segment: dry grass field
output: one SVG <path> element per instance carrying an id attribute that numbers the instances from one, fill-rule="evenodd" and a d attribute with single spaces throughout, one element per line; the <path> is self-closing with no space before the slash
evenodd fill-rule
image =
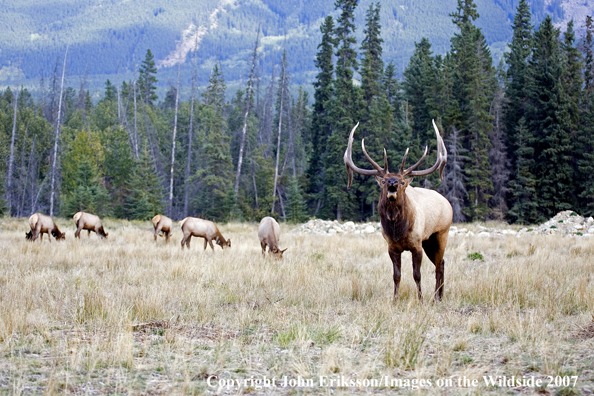
<path id="1" fill-rule="evenodd" d="M 80 241 L 73 239 L 74 223 L 61 219 L 58 226 L 68 234 L 65 243 L 25 241 L 26 219 L 0 219 L 0 393 L 9 394 L 348 394 L 352 393 L 413 394 L 591 394 L 594 388 L 594 239 L 555 236 L 533 236 L 497 238 L 451 237 L 446 253 L 444 300 L 438 304 L 431 302 L 435 279 L 433 264 L 424 258 L 422 276 L 424 303 L 417 300 L 409 253 L 404 256 L 400 300 L 393 301 L 392 267 L 381 235 L 337 235 L 327 237 L 290 233 L 291 226 L 282 225 L 281 247 L 289 247 L 282 262 L 261 257 L 256 224 L 229 224 L 219 228 L 233 242 L 230 250 L 203 251 L 203 239 L 192 238 L 191 251 L 180 249 L 181 232 L 177 228 L 168 246 L 161 237 L 155 245 L 150 222 L 104 221 L 109 238 L 106 242 L 83 233 Z M 542 382 L 485 384 L 484 375 L 490 378 Z M 484 259 L 467 258 L 471 253 L 480 253 Z M 264 381 L 274 381 L 276 388 L 265 386 Z"/>

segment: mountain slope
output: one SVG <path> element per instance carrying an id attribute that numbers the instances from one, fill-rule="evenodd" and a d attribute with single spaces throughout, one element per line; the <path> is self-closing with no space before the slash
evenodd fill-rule
<path id="1" fill-rule="evenodd" d="M 63 56 L 65 48 L 69 46 L 67 67 L 70 85 L 77 87 L 79 76 L 87 75 L 90 89 L 100 89 L 107 78 L 119 81 L 123 78 L 131 78 L 133 66 L 142 60 L 149 47 L 160 65 L 159 78 L 162 87 L 175 80 L 176 64 L 182 64 L 183 81 L 189 81 L 191 70 L 188 54 L 195 44 L 199 44 L 200 83 L 205 84 L 214 61 L 220 61 L 230 88 L 239 87 L 248 72 L 247 60 L 255 39 L 258 23 L 262 28 L 260 75 L 269 76 L 273 65 L 278 63 L 283 48 L 287 49 L 293 84 L 310 83 L 316 73 L 313 62 L 319 41 L 319 26 L 325 15 L 335 15 L 333 1 L 299 0 L 284 0 L 281 4 L 275 0 L 5 0 L 0 13 L 0 85 L 15 85 L 18 81 L 35 88 L 43 74 L 47 80 L 53 75 L 57 60 Z M 384 60 L 395 62 L 397 70 L 402 71 L 414 48 L 414 42 L 428 36 L 436 53 L 445 53 L 449 48 L 449 41 L 455 30 L 448 15 L 456 10 L 456 0 L 389 0 L 382 2 L 381 20 L 384 42 Z M 518 0 L 477 0 L 478 10 L 481 16 L 478 22 L 497 57 L 511 36 L 511 23 Z M 553 13 L 560 23 L 563 17 L 561 0 L 534 0 L 532 5 L 536 23 L 548 12 Z M 357 10 L 358 43 L 362 41 L 365 13 L 372 1 L 362 0 Z"/>

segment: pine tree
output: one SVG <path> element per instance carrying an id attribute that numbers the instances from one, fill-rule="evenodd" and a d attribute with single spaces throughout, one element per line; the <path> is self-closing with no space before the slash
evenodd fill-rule
<path id="1" fill-rule="evenodd" d="M 491 55 L 481 30 L 471 22 L 479 16 L 472 0 L 458 0 L 458 6 L 457 13 L 452 14 L 453 22 L 460 27 L 460 32 L 452 38 L 452 54 L 455 65 L 454 83 L 456 88 L 454 93 L 459 111 L 460 118 L 454 121 L 455 126 L 461 131 L 464 146 L 468 151 L 469 161 L 466 170 L 469 205 L 466 209 L 466 214 L 473 220 L 484 220 L 489 213 L 488 203 L 492 189 L 491 168 L 489 161 L 490 142 L 488 136 L 492 128 L 491 124 L 492 118 L 489 112 L 491 102 L 495 88 L 495 74 L 492 64 Z"/>
<path id="2" fill-rule="evenodd" d="M 354 13 L 358 0 L 336 0 L 335 7 L 339 10 L 340 14 L 335 32 L 337 50 L 336 51 L 335 96 L 331 101 L 329 113 L 332 131 L 327 141 L 327 152 L 325 160 L 325 188 L 323 212 L 323 217 L 340 219 L 344 216 L 353 217 L 356 207 L 354 194 L 347 191 L 347 177 L 344 168 L 343 155 L 345 148 L 345 143 L 349 132 L 359 120 L 355 119 L 360 115 L 362 98 L 361 91 L 354 86 L 353 81 L 354 73 L 357 69 L 356 51 L 353 47 L 356 42 L 355 34 Z M 356 191 L 356 186 L 352 191 Z"/>
<path id="3" fill-rule="evenodd" d="M 329 114 L 329 106 L 334 94 L 333 74 L 334 70 L 333 59 L 333 50 L 336 43 L 334 36 L 334 22 L 332 16 L 327 16 L 320 28 L 322 35 L 322 40 L 318 47 L 319 51 L 316 56 L 315 64 L 319 71 L 313 84 L 315 90 L 310 133 L 311 147 L 306 175 L 307 181 L 306 191 L 310 199 L 310 206 L 315 216 L 323 200 L 325 169 L 325 159 L 327 147 L 327 140 L 330 135 L 331 129 Z"/>
<path id="4" fill-rule="evenodd" d="M 527 125 L 529 130 L 535 137 L 534 154 L 535 158 L 534 171 L 537 180 L 536 193 L 539 214 L 550 218 L 559 211 L 572 209 L 573 204 L 572 200 L 573 192 L 572 146 L 570 130 L 571 126 L 567 103 L 567 97 L 563 90 L 563 56 L 561 44 L 559 40 L 559 30 L 554 27 L 551 19 L 548 15 L 535 33 L 533 51 L 529 64 L 528 99 L 529 105 L 527 115 Z"/>
<path id="5" fill-rule="evenodd" d="M 287 194 L 286 211 L 287 215 L 286 220 L 291 223 L 297 223 L 305 221 L 307 218 L 307 207 L 301 191 L 301 187 L 296 177 L 291 177 L 289 182 Z"/>
<path id="6" fill-rule="evenodd" d="M 209 84 L 203 96 L 204 104 L 200 110 L 201 125 L 204 131 L 204 136 L 200 154 L 202 164 L 196 175 L 199 186 L 199 193 L 197 194 L 196 205 L 200 214 L 210 219 L 222 220 L 228 215 L 220 204 L 228 194 L 229 180 L 232 180 L 233 167 L 230 148 L 230 139 L 227 129 L 227 123 L 224 115 L 226 86 L 218 64 L 215 64 L 209 80 Z"/>
<path id="7" fill-rule="evenodd" d="M 516 132 L 518 147 L 515 154 L 517 159 L 516 163 L 517 169 L 514 170 L 515 178 L 509 182 L 509 188 L 511 199 L 513 205 L 510 209 L 507 214 L 508 219 L 513 222 L 523 224 L 532 224 L 539 220 L 538 210 L 537 212 L 538 205 L 536 197 L 536 178 L 533 173 L 534 163 L 534 137 L 526 126 L 525 120 L 523 117 L 519 120 Z"/>
<path id="8" fill-rule="evenodd" d="M 504 107 L 505 121 L 505 128 L 507 139 L 508 158 L 510 159 L 510 167 L 512 171 L 510 175 L 510 180 L 516 180 L 518 176 L 515 172 L 520 169 L 516 162 L 517 161 L 516 154 L 519 148 L 518 141 L 516 134 L 518 123 L 520 118 L 524 117 L 527 110 L 527 100 L 528 96 L 527 83 L 529 78 L 528 71 L 528 60 L 532 50 L 532 32 L 533 28 L 530 22 L 531 18 L 530 7 L 526 0 L 520 0 L 514 20 L 512 25 L 513 31 L 512 41 L 510 47 L 510 52 L 505 54 L 505 57 L 508 67 L 506 75 L 506 87 Z M 513 200 L 510 205 L 514 204 Z"/>
<path id="9" fill-rule="evenodd" d="M 154 57 L 150 49 L 147 49 L 145 60 L 143 60 L 139 69 L 139 78 L 137 83 L 139 87 L 139 92 L 141 100 L 143 100 L 145 104 L 152 105 L 157 100 L 156 89 L 156 84 L 158 81 L 156 77 L 157 71 L 155 64 Z"/>
<path id="10" fill-rule="evenodd" d="M 63 216 L 70 217 L 79 211 L 84 211 L 102 216 L 110 216 L 109 200 L 109 196 L 105 188 L 101 184 L 98 175 L 98 171 L 92 158 L 82 157 L 78 164 L 74 181 L 74 188 L 62 198 L 62 207 L 61 211 Z"/>
<path id="11" fill-rule="evenodd" d="M 145 144 L 138 161 L 136 161 L 131 177 L 131 181 L 129 185 L 124 206 L 124 214 L 126 218 L 138 220 L 148 220 L 157 214 L 163 213 L 164 205 L 163 206 L 164 193 L 161 186 L 161 182 L 154 169 L 154 165 L 150 155 L 146 144 Z"/>
<path id="12" fill-rule="evenodd" d="M 578 208 L 583 215 L 594 216 L 594 176 L 594 143 L 592 138 L 594 135 L 594 22 L 591 16 L 587 16 L 586 21 L 586 34 L 582 44 L 584 63 L 584 69 L 583 73 L 584 85 L 580 110 L 580 120 L 577 138 L 574 140 L 577 146 L 574 150 L 577 160 L 576 176 L 580 181 L 574 184 L 582 190 L 578 190 Z"/>

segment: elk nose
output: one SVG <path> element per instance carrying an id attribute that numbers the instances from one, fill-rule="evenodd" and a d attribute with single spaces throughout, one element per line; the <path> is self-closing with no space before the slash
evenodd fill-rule
<path id="1" fill-rule="evenodd" d="M 392 193 L 395 192 L 397 192 L 397 188 L 395 184 L 392 184 L 388 186 L 388 191 Z"/>

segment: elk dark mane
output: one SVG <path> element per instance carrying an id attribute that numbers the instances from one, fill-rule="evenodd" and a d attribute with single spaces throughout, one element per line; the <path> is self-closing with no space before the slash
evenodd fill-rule
<path id="1" fill-rule="evenodd" d="M 452 221 L 452 208 L 448 201 L 440 194 L 431 190 L 409 186 L 411 180 L 409 176 L 424 176 L 439 170 L 440 178 L 447 161 L 447 151 L 434 121 L 433 124 L 437 139 L 438 150 L 436 162 L 432 167 L 424 170 L 415 170 L 427 156 L 427 147 L 419 161 L 407 169 L 404 168 L 408 151 L 406 150 L 398 173 L 389 173 L 386 150 L 384 148 L 384 164 L 383 168 L 372 159 L 365 150 L 364 139 L 361 144 L 364 156 L 374 169 L 363 169 L 356 166 L 352 159 L 352 145 L 357 124 L 351 131 L 344 157 L 348 175 L 348 187 L 350 188 L 354 173 L 375 177 L 382 190 L 378 204 L 378 210 L 381 220 L 383 234 L 388 246 L 389 254 L 393 264 L 394 296 L 397 297 L 401 274 L 401 252 L 406 251 L 412 252 L 413 266 L 413 277 L 417 286 L 418 298 L 422 300 L 421 281 L 421 264 L 424 251 L 436 267 L 436 285 L 434 297 L 437 301 L 442 298 L 444 287 L 444 262 L 443 258 L 447 242 L 449 229 Z"/>

